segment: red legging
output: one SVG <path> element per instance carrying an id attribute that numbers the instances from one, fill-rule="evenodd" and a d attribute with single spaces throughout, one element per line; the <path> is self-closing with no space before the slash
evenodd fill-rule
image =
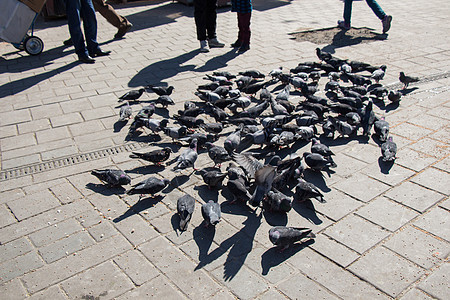
<path id="1" fill-rule="evenodd" d="M 238 40 L 245 44 L 250 44 L 250 39 L 251 33 L 250 26 L 251 12 L 249 13 L 239 13 L 238 11 L 237 15 L 238 21 L 239 34 L 238 32 Z"/>

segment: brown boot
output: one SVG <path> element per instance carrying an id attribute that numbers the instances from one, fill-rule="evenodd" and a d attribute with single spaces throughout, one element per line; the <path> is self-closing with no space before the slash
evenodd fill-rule
<path id="1" fill-rule="evenodd" d="M 121 25 L 118 30 L 114 37 L 116 39 L 120 39 L 124 37 L 126 33 L 130 30 L 133 25 L 128 21 L 124 22 L 126 23 L 121 24 Z"/>

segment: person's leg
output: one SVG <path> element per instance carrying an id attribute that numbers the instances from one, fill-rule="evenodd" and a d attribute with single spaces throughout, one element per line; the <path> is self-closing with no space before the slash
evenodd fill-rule
<path id="1" fill-rule="evenodd" d="M 377 17 L 381 20 L 383 20 L 383 19 L 386 15 L 385 13 L 379 5 L 375 0 L 366 0 L 366 2 L 368 5 L 373 11 Z"/>
<path id="2" fill-rule="evenodd" d="M 206 28 L 207 35 L 208 39 L 212 39 L 216 38 L 216 30 L 217 14 L 216 10 L 217 4 L 217 0 L 206 0 L 205 16 Z"/>
<path id="3" fill-rule="evenodd" d="M 206 0 L 194 0 L 194 17 L 196 26 L 197 40 L 202 41 L 206 40 L 207 36 L 206 31 L 205 10 L 206 4 Z"/>
<path id="4" fill-rule="evenodd" d="M 250 28 L 251 12 L 247 13 L 243 13 L 241 14 L 242 40 L 242 44 L 239 50 L 241 52 L 247 51 L 250 47 L 250 42 L 251 32 Z"/>
<path id="5" fill-rule="evenodd" d="M 119 29 L 119 28 L 123 23 L 127 23 L 126 19 L 123 17 L 117 14 L 117 13 L 112 6 L 106 3 L 105 0 L 92 0 L 93 4 L 95 10 L 99 12 L 110 24 Z"/>
<path id="6" fill-rule="evenodd" d="M 100 49 L 97 40 L 97 22 L 94 8 L 91 0 L 80 0 L 81 4 L 81 15 L 83 19 L 84 30 L 87 46 L 88 51 L 91 56 L 95 56 L 96 51 L 97 53 Z"/>
<path id="7" fill-rule="evenodd" d="M 350 26 L 351 22 L 352 4 L 353 0 L 345 0 L 344 9 L 343 18 L 344 16 L 344 21 L 345 25 L 346 25 Z"/>
<path id="8" fill-rule="evenodd" d="M 237 12 L 238 31 L 238 37 L 236 41 L 232 44 L 230 45 L 233 47 L 240 47 L 242 44 L 242 18 L 241 13 L 239 13 Z"/>
<path id="9" fill-rule="evenodd" d="M 75 50 L 76 54 L 80 57 L 88 57 L 88 52 L 85 45 L 83 35 L 81 29 L 81 21 L 80 17 L 81 3 L 79 0 L 75 1 L 71 0 L 65 0 L 66 8 L 66 12 L 68 21 L 68 25 L 70 34 Z"/>

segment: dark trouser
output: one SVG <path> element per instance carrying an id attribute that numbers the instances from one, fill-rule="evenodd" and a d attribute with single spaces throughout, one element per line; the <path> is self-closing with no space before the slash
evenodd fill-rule
<path id="1" fill-rule="evenodd" d="M 100 49 L 97 40 L 97 22 L 94 8 L 91 0 L 66 0 L 66 10 L 68 21 L 69 30 L 73 44 L 74 44 L 76 54 L 80 57 L 84 57 L 88 55 L 88 53 L 92 55 Z M 85 45 L 81 28 L 81 18 L 83 18 L 83 24 L 87 47 Z"/>
<path id="2" fill-rule="evenodd" d="M 119 29 L 119 28 L 122 24 L 122 26 L 127 25 L 128 22 L 126 18 L 117 14 L 117 13 L 111 5 L 105 3 L 105 0 L 92 0 L 95 10 L 99 12 L 110 24 Z"/>
<path id="3" fill-rule="evenodd" d="M 238 33 L 238 40 L 240 41 L 244 44 L 250 44 L 250 40 L 251 34 L 250 26 L 251 12 L 249 13 L 239 13 L 238 11 L 237 15 L 239 32 Z"/>
<path id="4" fill-rule="evenodd" d="M 383 20 L 386 14 L 384 12 L 376 1 L 377 0 L 366 0 L 366 2 L 380 20 Z M 344 9 L 344 22 L 349 25 L 350 25 L 351 21 L 351 17 L 352 7 L 353 0 L 345 0 Z"/>
<path id="5" fill-rule="evenodd" d="M 194 15 L 196 27 L 197 35 L 197 39 L 201 41 L 202 40 L 211 39 L 216 37 L 216 22 L 217 14 L 216 12 L 217 0 L 194 0 Z"/>

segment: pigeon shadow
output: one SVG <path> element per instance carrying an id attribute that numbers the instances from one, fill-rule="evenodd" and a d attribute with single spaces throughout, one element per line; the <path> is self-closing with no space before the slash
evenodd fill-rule
<path id="1" fill-rule="evenodd" d="M 300 215 L 312 223 L 316 225 L 322 224 L 323 222 L 324 221 L 320 220 L 315 210 L 314 205 L 312 201 L 308 199 L 307 201 L 302 202 L 294 201 L 293 205 L 293 209 Z"/>
<path id="2" fill-rule="evenodd" d="M 212 226 L 204 227 L 203 222 L 193 230 L 193 238 L 199 250 L 199 254 L 198 258 L 200 262 L 205 260 L 208 256 L 208 253 L 213 242 L 214 237 L 216 231 L 215 226 Z"/>
<path id="3" fill-rule="evenodd" d="M 387 113 L 391 111 L 396 110 L 400 105 L 400 101 L 396 101 L 398 102 L 392 102 L 385 106 L 385 112 Z"/>
<path id="4" fill-rule="evenodd" d="M 288 222 L 288 220 L 287 213 L 279 212 L 272 212 L 265 210 L 264 209 L 263 214 L 264 218 L 269 225 L 274 226 L 286 226 Z"/>
<path id="5" fill-rule="evenodd" d="M 381 173 L 385 174 L 389 174 L 389 172 L 393 166 L 394 165 L 394 161 L 383 161 L 383 158 L 381 157 L 379 157 L 378 162 L 378 164 L 380 168 Z"/>
<path id="6" fill-rule="evenodd" d="M 129 120 L 124 120 L 126 121 L 116 121 L 113 126 L 114 130 L 115 133 L 120 132 L 122 129 L 123 128 L 127 125 L 128 121 Z"/>
<path id="7" fill-rule="evenodd" d="M 145 210 L 154 206 L 164 198 L 160 195 L 156 195 L 158 196 L 144 198 L 140 200 L 133 205 L 125 212 L 120 216 L 116 217 L 112 222 L 117 223 L 131 216 L 139 213 Z"/>
<path id="8" fill-rule="evenodd" d="M 261 258 L 262 275 L 267 275 L 270 271 L 270 269 L 274 267 L 279 265 L 297 253 L 310 245 L 314 244 L 315 240 L 311 239 L 301 243 L 296 243 L 292 245 L 287 249 L 281 252 L 277 247 L 273 247 L 264 252 Z"/>
<path id="9" fill-rule="evenodd" d="M 306 181 L 312 183 L 316 186 L 322 191 L 326 193 L 326 192 L 330 192 L 331 190 L 327 185 L 321 172 L 314 171 L 308 168 L 303 172 L 303 176 L 305 180 Z"/>
<path id="10" fill-rule="evenodd" d="M 149 165 L 137 167 L 129 170 L 126 170 L 126 173 L 139 174 L 147 175 L 148 174 L 154 174 L 162 171 L 166 168 L 164 166 L 154 165 L 151 164 Z"/>
<path id="11" fill-rule="evenodd" d="M 85 185 L 87 189 L 94 191 L 94 192 L 105 196 L 118 195 L 124 194 L 127 190 L 121 186 L 118 187 L 102 184 L 89 183 Z"/>
<path id="12" fill-rule="evenodd" d="M 399 90 L 399 92 L 403 93 L 402 94 L 402 96 L 405 96 L 414 91 L 420 88 L 416 87 L 410 87 L 412 88 L 407 88 Z"/>
<path id="13" fill-rule="evenodd" d="M 202 185 L 194 187 L 194 190 L 197 190 L 199 197 L 206 203 L 210 200 L 215 201 L 213 202 L 218 202 L 218 197 L 219 193 L 218 189 L 211 189 L 206 185 Z"/>
<path id="14" fill-rule="evenodd" d="M 171 192 L 178 187 L 189 181 L 190 176 L 192 173 L 189 175 L 186 175 L 184 174 L 173 177 L 170 183 L 162 192 L 165 194 L 167 194 Z"/>

